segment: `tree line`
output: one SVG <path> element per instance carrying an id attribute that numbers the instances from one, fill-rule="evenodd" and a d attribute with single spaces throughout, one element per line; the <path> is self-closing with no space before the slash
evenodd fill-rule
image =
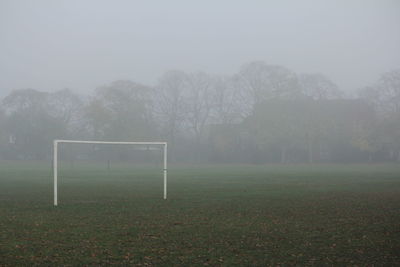
<path id="1" fill-rule="evenodd" d="M 119 141 L 168 141 L 170 150 L 170 160 L 175 161 L 263 163 L 274 162 L 286 163 L 295 162 L 357 162 L 400 161 L 400 70 L 393 70 L 383 74 L 375 83 L 359 90 L 357 97 L 346 97 L 335 83 L 322 74 L 298 74 L 285 67 L 258 61 L 243 65 L 237 73 L 229 76 L 214 75 L 202 72 L 189 73 L 182 71 L 168 71 L 162 75 L 154 87 L 127 80 L 119 80 L 95 89 L 92 95 L 79 95 L 70 89 L 48 92 L 32 89 L 14 90 L 0 101 L 0 159 L 45 159 L 51 157 L 52 139 L 114 140 Z"/>

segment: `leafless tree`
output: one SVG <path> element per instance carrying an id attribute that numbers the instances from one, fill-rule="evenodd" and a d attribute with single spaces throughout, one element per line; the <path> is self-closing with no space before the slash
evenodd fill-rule
<path id="1" fill-rule="evenodd" d="M 297 77 L 295 73 L 282 66 L 276 65 L 269 65 L 261 61 L 255 61 L 243 66 L 235 78 L 239 87 L 241 88 L 243 105 L 247 107 L 247 112 L 251 114 L 255 105 L 266 100 L 275 99 L 285 99 L 298 97 L 300 94 Z"/>
<path id="2" fill-rule="evenodd" d="M 307 97 L 315 100 L 332 99 L 337 99 L 343 97 L 343 93 L 338 89 L 338 86 L 322 74 L 300 74 L 299 77 L 299 83 L 301 90 L 302 94 Z"/>
<path id="3" fill-rule="evenodd" d="M 213 89 L 212 121 L 214 123 L 228 125 L 226 124 L 240 123 L 245 117 L 244 105 L 242 105 L 240 88 L 237 86 L 235 86 L 235 82 L 232 77 L 226 77 L 222 76 L 220 77 L 216 77 Z"/>
<path id="4" fill-rule="evenodd" d="M 176 135 L 181 131 L 185 118 L 185 107 L 186 105 L 184 96 L 187 82 L 187 76 L 184 72 L 178 71 L 168 71 L 160 78 L 153 94 L 154 104 L 154 113 L 160 128 L 161 135 L 164 135 L 173 146 L 175 142 Z"/>

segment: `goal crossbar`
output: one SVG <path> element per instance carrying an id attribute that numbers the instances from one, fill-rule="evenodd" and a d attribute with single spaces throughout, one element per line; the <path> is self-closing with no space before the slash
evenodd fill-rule
<path id="1" fill-rule="evenodd" d="M 163 190 L 163 198 L 167 200 L 167 142 L 129 142 L 107 141 L 90 141 L 84 140 L 86 141 L 80 140 L 63 140 L 59 139 L 53 141 L 53 167 L 54 189 L 54 206 L 58 206 L 58 144 L 63 143 L 89 144 L 106 144 L 129 145 L 159 145 L 163 146 L 163 165 L 164 163 L 163 172 L 163 183 L 164 181 Z"/>

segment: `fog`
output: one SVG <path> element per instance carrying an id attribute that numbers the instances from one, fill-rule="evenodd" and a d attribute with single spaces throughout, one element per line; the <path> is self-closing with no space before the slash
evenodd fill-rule
<path id="1" fill-rule="evenodd" d="M 0 6 L 0 159 L 47 159 L 51 157 L 51 143 L 54 138 L 70 139 L 132 141 L 168 141 L 171 161 L 202 162 L 231 162 L 252 163 L 377 162 L 400 161 L 400 1 L 208 1 L 149 1 L 140 3 L 132 1 L 1 1 Z M 90 147 L 62 153 L 61 158 L 86 158 L 137 159 L 137 151 L 111 150 Z"/>
<path id="2" fill-rule="evenodd" d="M 153 86 L 165 71 L 177 69 L 190 72 L 201 71 L 217 74 L 234 74 L 244 64 L 257 60 L 284 66 L 298 73 L 322 73 L 331 79 L 348 94 L 353 94 L 357 89 L 373 82 L 383 73 L 400 66 L 400 48 L 400 4 L 397 0 L 373 1 L 255 1 L 120 1 L 11 1 L 3 0 L 0 4 L 0 96 L 4 96 L 14 89 L 29 88 L 51 91 L 68 88 L 80 93 L 90 94 L 96 87 L 121 79 L 127 79 Z"/>

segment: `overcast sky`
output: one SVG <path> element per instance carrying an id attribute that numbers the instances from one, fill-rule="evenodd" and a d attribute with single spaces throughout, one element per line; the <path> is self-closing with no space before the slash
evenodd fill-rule
<path id="1" fill-rule="evenodd" d="M 0 0 L 0 96 L 7 94 L 13 89 L 32 88 L 48 91 L 69 88 L 81 93 L 90 93 L 94 88 L 118 79 L 128 79 L 150 85 L 154 85 L 163 72 L 172 69 L 191 71 L 204 71 L 217 74 L 231 74 L 237 72 L 242 64 L 255 60 L 262 60 L 268 63 L 283 65 L 297 72 L 317 72 L 325 74 L 339 85 L 343 90 L 350 92 L 375 81 L 381 73 L 400 67 L 400 0 L 394 0 L 325 0 L 306 1 L 294 0 L 265 1 L 245 0 L 239 1 L 229 0 L 161 0 L 133 1 L 68 0 L 63 1 L 47 0 Z"/>

